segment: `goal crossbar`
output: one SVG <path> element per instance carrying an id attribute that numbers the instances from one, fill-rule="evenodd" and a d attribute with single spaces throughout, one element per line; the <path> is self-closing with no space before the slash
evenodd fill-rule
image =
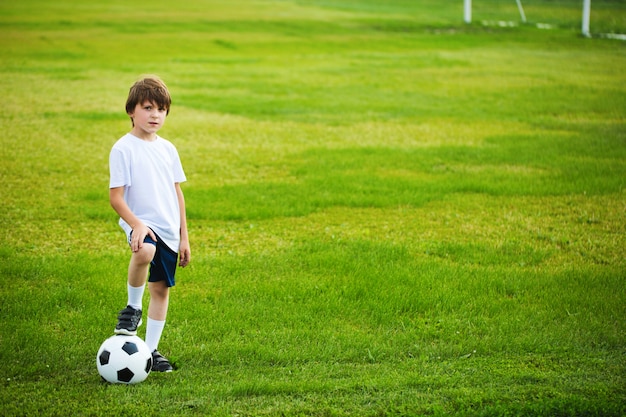
<path id="1" fill-rule="evenodd" d="M 582 21 L 582 26 L 581 28 L 583 36 L 590 37 L 590 18 L 591 0 L 583 0 Z M 464 22 L 469 24 L 472 20 L 472 0 L 464 0 Z M 517 6 L 520 13 L 521 21 L 525 23 L 527 22 L 524 10 L 522 5 L 521 0 L 516 0 Z"/>
<path id="2" fill-rule="evenodd" d="M 465 23 L 471 23 L 472 17 L 472 0 L 464 0 L 464 19 Z M 520 13 L 520 17 L 522 22 L 526 23 L 526 18 L 524 10 L 522 5 L 521 0 L 516 0 L 516 2 L 518 9 Z"/>

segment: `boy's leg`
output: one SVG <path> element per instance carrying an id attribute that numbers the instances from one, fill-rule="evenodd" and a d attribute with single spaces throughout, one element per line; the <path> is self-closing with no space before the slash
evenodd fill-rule
<path id="1" fill-rule="evenodd" d="M 148 312 L 148 317 L 155 320 L 164 321 L 166 320 L 169 302 L 169 288 L 166 283 L 166 281 L 159 281 L 155 282 L 149 282 L 148 286 L 150 295 L 150 302 Z"/>
<path id="2" fill-rule="evenodd" d="M 169 287 L 167 287 L 165 281 L 160 281 L 156 282 L 150 282 L 148 286 L 150 294 L 150 301 L 148 311 L 148 325 L 146 329 L 146 342 L 151 352 L 157 349 L 165 324 L 169 301 Z"/>
<path id="3" fill-rule="evenodd" d="M 146 331 L 146 343 L 152 352 L 153 358 L 153 371 L 166 372 L 171 372 L 173 368 L 167 359 L 162 356 L 157 350 L 160 339 L 165 325 L 169 302 L 169 288 L 165 280 L 164 281 L 149 282 L 148 286 L 150 294 L 150 302 L 148 310 L 148 323 Z"/>
<path id="4" fill-rule="evenodd" d="M 132 255 L 128 270 L 128 300 L 127 304 L 135 309 L 142 310 L 142 301 L 145 288 L 145 284 L 149 271 L 150 263 L 152 260 L 156 251 L 156 246 L 149 244 L 151 245 L 145 245 L 137 252 Z"/>
<path id="5" fill-rule="evenodd" d="M 149 272 L 150 264 L 156 253 L 156 245 L 147 243 L 142 246 L 139 251 L 132 254 L 128 269 L 128 306 L 120 312 L 118 318 L 118 323 L 115 329 L 116 334 L 136 335 L 137 328 L 142 322 L 141 298 L 142 298 L 146 280 Z"/>
<path id="6" fill-rule="evenodd" d="M 144 244 L 139 250 L 139 251 L 132 254 L 128 270 L 128 284 L 134 287 L 140 287 L 145 285 L 148 275 L 151 261 L 152 261 L 156 253 L 156 246 L 153 244 Z"/>

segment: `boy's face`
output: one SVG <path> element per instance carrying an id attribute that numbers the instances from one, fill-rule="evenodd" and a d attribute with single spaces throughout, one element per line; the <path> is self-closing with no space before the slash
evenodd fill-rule
<path id="1" fill-rule="evenodd" d="M 167 113 L 167 108 L 161 108 L 149 101 L 145 101 L 142 103 L 138 103 L 133 111 L 129 115 L 133 120 L 134 128 L 133 126 L 132 133 L 136 136 L 143 139 L 153 139 L 157 132 L 164 124 Z"/>

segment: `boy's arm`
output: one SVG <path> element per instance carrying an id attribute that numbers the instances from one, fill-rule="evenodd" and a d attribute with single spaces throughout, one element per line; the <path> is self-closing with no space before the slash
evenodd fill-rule
<path id="1" fill-rule="evenodd" d="M 182 268 L 189 264 L 191 255 L 190 250 L 190 245 L 189 241 L 186 217 L 186 210 L 184 196 L 181 188 L 179 183 L 175 183 L 175 187 L 177 195 L 179 205 L 180 215 L 180 236 L 179 259 L 179 264 Z"/>
<path id="2" fill-rule="evenodd" d="M 118 187 L 114 188 L 110 188 L 110 203 L 112 207 L 121 218 L 129 225 L 130 225 L 133 231 L 130 244 L 132 252 L 136 252 L 143 246 L 143 242 L 146 236 L 149 236 L 156 241 L 156 237 L 153 231 L 149 228 L 138 218 L 134 214 L 130 209 L 124 199 L 124 187 Z"/>

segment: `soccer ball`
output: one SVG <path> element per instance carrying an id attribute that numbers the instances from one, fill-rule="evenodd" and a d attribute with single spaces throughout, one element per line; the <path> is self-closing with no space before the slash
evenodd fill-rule
<path id="1" fill-rule="evenodd" d="M 96 359 L 98 372 L 103 379 L 111 383 L 134 384 L 144 381 L 148 376 L 151 371 L 152 365 L 152 355 L 148 347 L 143 340 L 136 336 L 116 335 L 109 338 L 103 342 L 98 351 Z"/>

